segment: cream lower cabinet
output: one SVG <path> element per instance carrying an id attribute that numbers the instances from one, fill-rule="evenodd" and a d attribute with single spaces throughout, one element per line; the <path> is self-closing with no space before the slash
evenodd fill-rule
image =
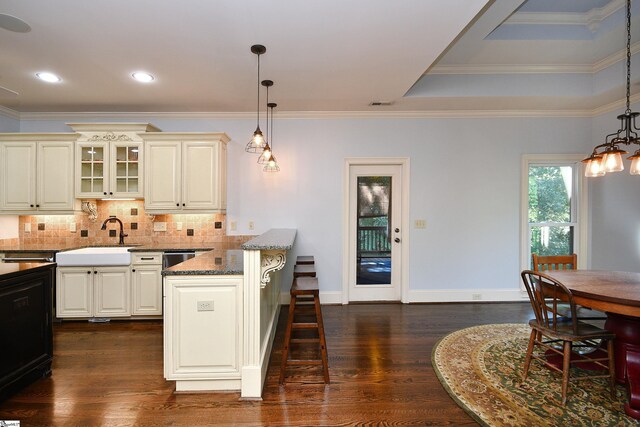
<path id="1" fill-rule="evenodd" d="M 241 335 L 243 319 L 242 312 L 242 276 L 164 276 L 164 373 L 166 379 L 176 381 L 176 391 L 217 390 L 239 390 L 241 383 L 241 364 L 242 344 Z"/>
<path id="2" fill-rule="evenodd" d="M 162 315 L 162 253 L 154 252 L 156 253 L 135 253 L 133 256 L 131 269 L 132 291 L 132 316 L 155 316 Z"/>
<path id="3" fill-rule="evenodd" d="M 111 317 L 129 317 L 131 313 L 130 292 L 130 275 L 129 266 L 120 266 L 116 267 L 58 267 L 57 272 L 56 295 L 56 316 L 60 318 Z"/>
<path id="4" fill-rule="evenodd" d="M 47 214 L 72 213 L 76 206 L 73 188 L 74 134 L 0 134 L 0 211 L 21 214 L 31 214 L 38 213 Z"/>
<path id="5" fill-rule="evenodd" d="M 145 137 L 145 183 L 144 188 L 145 210 L 152 213 L 222 213 L 226 211 L 226 145 L 229 140 L 225 133 L 166 133 L 162 132 Z"/>

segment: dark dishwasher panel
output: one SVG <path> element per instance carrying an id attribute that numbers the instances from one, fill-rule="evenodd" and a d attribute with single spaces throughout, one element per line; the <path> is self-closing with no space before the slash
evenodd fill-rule
<path id="1" fill-rule="evenodd" d="M 175 265 L 183 262 L 191 258 L 195 257 L 195 251 L 187 251 L 183 252 L 169 252 L 163 253 L 163 269 L 166 269 Z"/>

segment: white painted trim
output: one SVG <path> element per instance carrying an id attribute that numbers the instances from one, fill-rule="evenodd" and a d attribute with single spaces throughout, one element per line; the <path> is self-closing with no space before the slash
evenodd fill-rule
<path id="1" fill-rule="evenodd" d="M 567 12 L 563 13 L 553 12 L 517 12 L 510 16 L 503 24 L 510 25 L 583 25 L 588 27 L 591 31 L 595 32 L 603 20 L 625 6 L 624 0 L 614 0 L 601 8 L 594 8 L 584 13 L 573 13 Z"/>
<path id="2" fill-rule="evenodd" d="M 342 291 L 342 304 L 349 304 L 349 264 L 348 260 L 349 254 L 349 238 L 348 234 L 349 228 L 349 174 L 350 166 L 355 165 L 398 165 L 402 167 L 402 199 L 401 203 L 402 213 L 401 225 L 403 244 L 402 248 L 401 273 L 401 302 L 408 303 L 409 271 L 410 245 L 409 219 L 410 201 L 410 159 L 405 157 L 363 157 L 359 158 L 345 158 L 343 177 L 343 226 L 342 230 L 343 246 L 343 268 Z"/>
<path id="3" fill-rule="evenodd" d="M 319 296 L 322 305 L 330 304 L 334 305 L 343 303 L 342 298 L 343 292 L 339 291 L 330 291 L 326 292 L 320 291 Z M 290 293 L 283 291 L 280 295 L 280 303 L 283 305 L 290 305 Z"/>
<path id="4" fill-rule="evenodd" d="M 527 301 L 529 296 L 518 289 L 487 289 L 479 290 L 475 289 L 461 290 L 451 290 L 443 289 L 441 290 L 411 290 L 409 293 L 409 303 L 416 303 L 441 302 L 484 302 L 507 301 Z"/>
<path id="5" fill-rule="evenodd" d="M 15 119 L 20 120 L 21 116 L 21 113 L 16 110 L 11 109 L 7 107 L 1 106 L 0 107 L 0 115 L 11 119 Z"/>
<path id="6" fill-rule="evenodd" d="M 533 64 L 485 64 L 437 65 L 427 71 L 424 75 L 457 75 L 476 74 L 480 75 L 497 74 L 580 74 L 587 73 L 594 74 L 614 65 L 619 62 L 626 60 L 626 49 L 621 49 L 606 57 L 592 64 L 551 64 L 547 65 Z M 631 47 L 631 54 L 634 55 L 640 52 L 640 42 L 634 42 Z"/>
<path id="7" fill-rule="evenodd" d="M 588 199 L 588 179 L 584 177 L 584 170 L 581 161 L 585 156 L 585 154 L 524 154 L 521 159 L 520 222 L 520 264 L 521 270 L 528 269 L 530 264 L 529 260 L 528 223 L 528 168 L 529 164 L 535 163 L 539 164 L 544 163 L 559 163 L 564 162 L 571 163 L 575 162 L 578 168 L 576 174 L 578 179 L 576 183 L 578 195 L 578 212 L 577 225 L 578 231 L 576 252 L 578 256 L 578 268 L 582 269 L 587 268 L 589 258 L 588 233 L 589 218 Z"/>

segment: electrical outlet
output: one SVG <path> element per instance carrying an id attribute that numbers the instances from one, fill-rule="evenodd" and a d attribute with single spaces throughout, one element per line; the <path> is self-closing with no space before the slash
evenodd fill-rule
<path id="1" fill-rule="evenodd" d="M 76 224 L 75 222 L 71 222 L 73 223 L 69 223 L 69 231 L 73 233 L 75 233 L 77 231 Z"/>
<path id="2" fill-rule="evenodd" d="M 214 311 L 214 301 L 198 301 L 197 304 L 197 311 L 201 312 L 202 311 Z"/>
<path id="3" fill-rule="evenodd" d="M 24 226 L 24 232 L 26 233 L 30 233 L 31 231 L 31 223 L 25 223 Z"/>
<path id="4" fill-rule="evenodd" d="M 422 219 L 416 219 L 414 223 L 416 229 L 425 229 L 426 227 L 426 220 Z"/>
<path id="5" fill-rule="evenodd" d="M 153 225 L 153 231 L 157 231 L 162 232 L 167 231 L 167 223 L 165 222 L 154 222 Z"/>
<path id="6" fill-rule="evenodd" d="M 482 299 L 482 295 L 477 293 L 473 293 L 475 294 L 472 294 L 472 300 L 480 300 Z"/>
<path id="7" fill-rule="evenodd" d="M 248 224 L 248 229 L 250 230 L 254 230 L 254 221 L 249 221 Z"/>
<path id="8" fill-rule="evenodd" d="M 182 231 L 183 225 L 183 223 L 181 222 L 177 222 L 176 225 L 176 230 L 178 231 Z"/>
<path id="9" fill-rule="evenodd" d="M 235 221 L 230 221 L 230 231 L 236 231 L 237 229 L 237 222 Z"/>

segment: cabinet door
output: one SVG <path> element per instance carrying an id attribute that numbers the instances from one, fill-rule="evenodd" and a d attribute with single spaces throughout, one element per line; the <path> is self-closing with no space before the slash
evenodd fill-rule
<path id="1" fill-rule="evenodd" d="M 162 315 L 162 278 L 161 273 L 162 267 L 159 265 L 135 265 L 132 269 L 132 288 L 133 300 L 132 315 Z"/>
<path id="2" fill-rule="evenodd" d="M 56 316 L 60 318 L 77 317 L 92 317 L 93 285 L 93 276 L 91 267 L 58 267 L 57 272 L 56 295 Z"/>
<path id="3" fill-rule="evenodd" d="M 117 317 L 126 317 L 130 316 L 130 275 L 128 266 L 121 267 L 94 267 L 94 316 Z"/>
<path id="4" fill-rule="evenodd" d="M 185 209 L 204 209 L 208 210 L 219 209 L 221 196 L 219 191 L 220 181 L 218 176 L 219 152 L 219 144 L 215 142 L 188 141 L 183 143 L 183 201 Z"/>
<path id="5" fill-rule="evenodd" d="M 108 146 L 106 142 L 85 142 L 77 143 L 76 158 L 76 198 L 100 198 L 109 197 L 108 181 L 109 177 L 108 156 L 109 158 Z"/>
<path id="6" fill-rule="evenodd" d="M 142 144 L 134 142 L 128 143 L 119 143 L 112 143 L 110 157 L 110 192 L 115 197 L 134 197 L 139 198 L 143 197 L 142 150 Z"/>
<path id="7" fill-rule="evenodd" d="M 74 202 L 74 175 L 73 170 L 74 146 L 72 141 L 62 141 L 58 142 L 38 142 L 37 170 L 37 205 L 39 210 L 73 210 Z"/>
<path id="8" fill-rule="evenodd" d="M 145 185 L 144 189 L 145 207 L 146 210 L 174 210 L 181 209 L 182 205 L 181 194 L 181 142 L 151 141 L 145 144 Z"/>
<path id="9" fill-rule="evenodd" d="M 0 145 L 0 159 L 2 163 L 0 167 L 2 182 L 0 192 L 0 209 L 5 210 L 21 211 L 36 210 L 36 142 L 2 142 Z"/>

